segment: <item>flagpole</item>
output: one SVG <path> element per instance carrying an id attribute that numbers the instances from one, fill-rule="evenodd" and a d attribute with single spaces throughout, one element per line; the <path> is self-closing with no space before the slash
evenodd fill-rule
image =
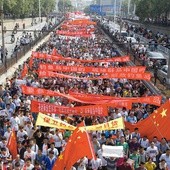
<path id="1" fill-rule="evenodd" d="M 95 161 L 94 149 L 92 148 L 92 144 L 89 138 L 89 135 L 85 129 L 85 132 L 88 139 L 89 144 L 92 155 L 92 156 Z M 84 121 L 83 120 L 83 122 L 84 122 Z M 84 124 L 85 126 L 85 123 Z"/>

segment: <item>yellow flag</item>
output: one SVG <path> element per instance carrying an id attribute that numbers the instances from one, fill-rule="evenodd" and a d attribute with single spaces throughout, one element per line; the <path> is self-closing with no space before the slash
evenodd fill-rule
<path id="1" fill-rule="evenodd" d="M 124 121 L 122 117 L 119 118 L 114 120 L 101 124 L 91 126 L 81 127 L 80 128 L 80 129 L 84 129 L 83 128 L 88 131 L 92 131 L 103 130 L 112 130 L 119 129 L 123 129 L 125 128 Z"/>
<path id="2" fill-rule="evenodd" d="M 37 126 L 42 126 L 56 128 L 61 129 L 74 130 L 77 128 L 65 122 L 60 120 L 61 119 L 55 119 L 47 115 L 40 113 L 39 113 L 37 118 L 36 125 Z"/>

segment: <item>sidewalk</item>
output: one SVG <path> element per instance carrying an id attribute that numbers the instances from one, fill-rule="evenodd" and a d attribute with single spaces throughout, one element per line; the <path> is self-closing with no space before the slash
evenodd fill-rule
<path id="1" fill-rule="evenodd" d="M 14 46 L 15 48 L 17 37 L 18 39 L 21 35 L 22 37 L 22 31 L 18 31 L 16 35 L 15 33 L 15 42 L 13 43 L 9 42 L 11 41 L 11 34 L 5 37 L 5 49 L 6 47 L 8 51 L 8 55 L 7 58 L 11 58 L 11 54 L 13 53 Z M 31 26 L 26 29 L 28 30 L 41 30 L 44 26 L 46 24 L 45 20 L 44 22 Z M 2 40 L 0 36 L 0 45 L 2 44 L 1 40 Z M 33 35 L 33 32 L 30 33 Z"/>
<path id="2" fill-rule="evenodd" d="M 31 52 L 30 50 L 27 54 L 26 52 L 26 55 L 22 57 L 19 61 L 10 68 L 8 69 L 6 73 L 1 75 L 0 78 L 0 83 L 3 83 L 1 84 L 5 83 L 7 77 L 10 78 L 11 78 L 14 73 L 18 67 L 18 66 L 23 64 L 25 60 L 26 61 L 31 55 L 32 51 L 35 51 L 38 46 L 39 46 L 43 43 L 47 41 L 49 39 L 50 35 L 47 36 L 40 42 L 35 46 L 33 48 Z"/>
<path id="3" fill-rule="evenodd" d="M 31 56 L 32 52 L 33 51 L 34 51 L 42 44 L 47 41 L 48 41 L 48 40 L 50 36 L 50 32 L 46 37 L 45 36 L 43 40 L 42 40 L 36 45 L 31 49 L 33 50 L 31 50 L 27 53 L 19 60 L 18 61 L 18 62 L 8 69 L 6 73 L 1 75 L 0 78 L 0 83 L 3 83 L 1 84 L 5 83 L 7 77 L 10 78 L 11 78 L 18 67 L 18 66 L 23 64 L 24 62 L 25 61 Z M 57 27 L 58 27 L 61 25 L 59 24 Z"/>
<path id="4" fill-rule="evenodd" d="M 159 32 L 165 34 L 170 35 L 170 27 L 165 27 L 153 25 L 144 23 L 140 23 L 135 21 L 123 20 L 126 21 L 132 24 L 136 25 L 140 25 L 151 30 L 155 33 Z"/>

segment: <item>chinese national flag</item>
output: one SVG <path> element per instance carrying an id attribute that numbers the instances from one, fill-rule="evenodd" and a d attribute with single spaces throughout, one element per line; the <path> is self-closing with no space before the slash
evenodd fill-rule
<path id="1" fill-rule="evenodd" d="M 163 104 L 156 110 L 147 118 L 141 121 L 136 124 L 133 124 L 133 125 L 127 122 L 125 122 L 125 126 L 131 130 L 129 131 L 133 131 L 135 127 L 139 128 L 139 131 L 141 135 L 142 136 L 146 135 L 149 139 L 153 139 L 154 136 L 157 136 L 159 140 L 160 139 L 164 137 L 168 140 L 170 140 L 170 133 L 168 129 L 168 128 L 170 124 L 170 99 L 165 103 Z"/>
<path id="2" fill-rule="evenodd" d="M 28 68 L 26 63 L 25 62 L 23 69 L 21 73 L 21 78 L 24 78 L 28 73 Z"/>
<path id="3" fill-rule="evenodd" d="M 13 129 L 8 140 L 7 147 L 12 155 L 12 158 L 15 159 L 17 155 L 17 142 L 16 135 L 14 130 Z"/>
<path id="4" fill-rule="evenodd" d="M 54 47 L 52 51 L 52 54 L 50 55 L 55 55 L 53 56 L 57 55 L 57 51 L 55 47 Z"/>
<path id="5" fill-rule="evenodd" d="M 70 170 L 73 165 L 80 159 L 86 156 L 89 159 L 95 159 L 95 156 L 93 148 L 90 141 L 88 133 L 82 128 L 81 128 L 84 124 L 85 123 L 81 123 L 74 131 L 71 137 L 70 137 L 65 149 L 65 151 L 61 153 L 54 165 L 53 170 Z"/>

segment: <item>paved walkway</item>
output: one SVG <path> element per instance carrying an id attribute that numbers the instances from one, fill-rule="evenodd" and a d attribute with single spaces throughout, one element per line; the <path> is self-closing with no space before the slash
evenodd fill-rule
<path id="1" fill-rule="evenodd" d="M 50 36 L 50 34 L 48 35 L 36 45 L 32 48 L 32 50 L 31 50 L 24 55 L 26 56 L 23 56 L 20 60 L 19 59 L 17 63 L 12 66 L 12 67 L 8 69 L 6 73 L 2 74 L 0 77 L 0 83 L 3 83 L 1 84 L 5 83 L 7 77 L 10 78 L 11 78 L 18 67 L 18 66 L 23 64 L 25 60 L 26 61 L 31 55 L 33 50 L 34 51 L 39 47 L 37 46 L 39 46 L 48 40 Z"/>
<path id="2" fill-rule="evenodd" d="M 18 31 L 16 35 L 15 33 L 15 42 L 13 43 L 9 42 L 11 41 L 11 33 L 7 33 L 7 35 L 5 35 L 5 49 L 6 47 L 8 51 L 8 55 L 7 58 L 10 58 L 12 53 L 13 53 L 13 50 L 16 44 L 16 41 L 18 37 L 19 39 L 22 35 L 22 31 Z M 37 25 L 29 26 L 25 29 L 27 30 L 40 30 L 45 26 L 46 22 L 44 20 L 44 22 L 36 24 Z M 0 47 L 2 43 L 2 36 L 0 36 Z M 33 32 L 29 32 L 32 34 L 33 36 Z"/>
<path id="3" fill-rule="evenodd" d="M 126 21 L 132 24 L 136 25 L 140 25 L 151 30 L 155 33 L 159 32 L 165 34 L 170 35 L 170 27 L 165 27 L 153 25 L 150 24 L 140 23 L 134 21 L 124 20 L 125 21 Z"/>
<path id="4" fill-rule="evenodd" d="M 41 44 L 45 42 L 49 39 L 50 35 L 47 36 L 40 42 L 35 46 L 33 48 L 31 52 L 31 50 L 27 53 L 25 54 L 27 55 L 23 56 L 20 60 L 19 59 L 17 63 L 12 66 L 12 67 L 8 69 L 6 73 L 1 75 L 0 78 L 0 83 L 5 83 L 5 81 L 7 77 L 10 78 L 11 78 L 14 73 L 18 67 L 18 66 L 23 64 L 25 60 L 26 61 L 31 55 L 32 51 L 35 51 L 37 47 L 41 45 Z"/>

